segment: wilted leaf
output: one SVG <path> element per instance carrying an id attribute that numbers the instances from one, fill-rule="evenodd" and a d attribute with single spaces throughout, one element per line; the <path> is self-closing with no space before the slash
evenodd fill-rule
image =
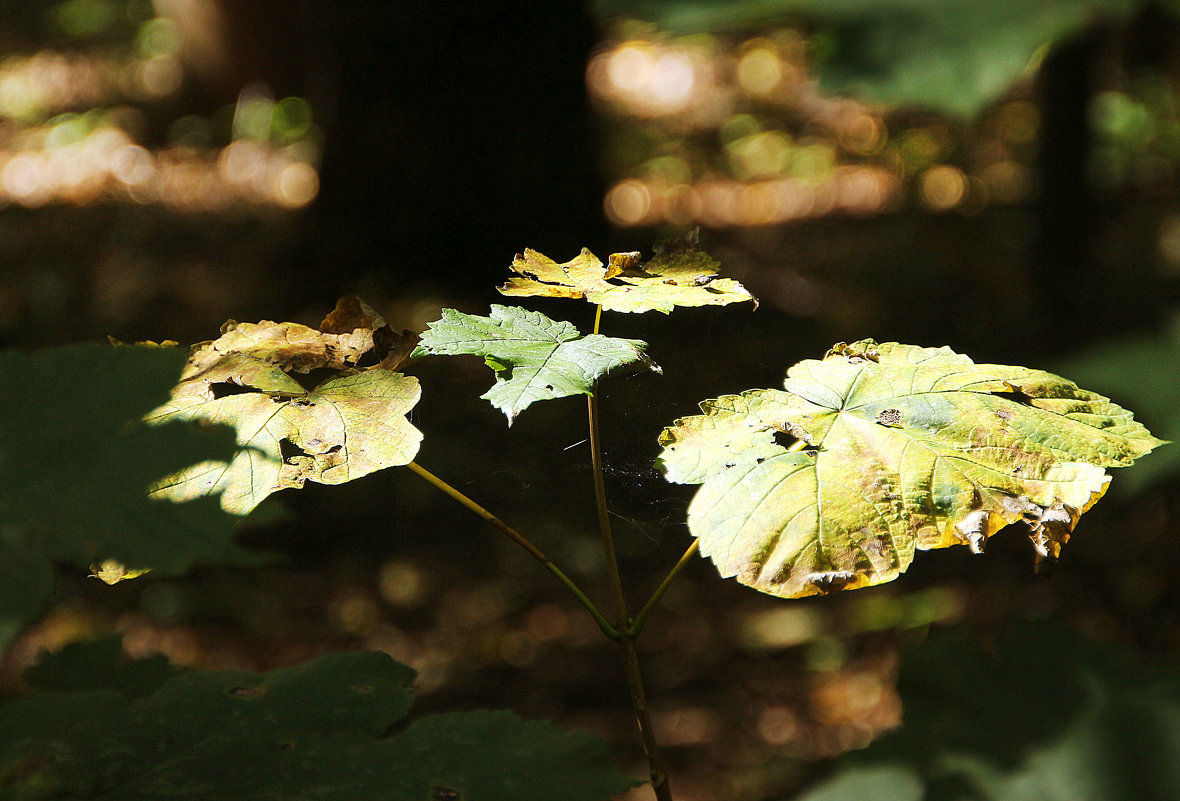
<path id="1" fill-rule="evenodd" d="M 245 801 L 301 799 L 312 801 L 483 799 L 490 801 L 599 801 L 638 783 L 612 770 L 603 744 L 591 735 L 567 733 L 547 723 L 524 722 L 508 712 L 479 712 L 426 716 L 402 728 L 410 703 L 413 671 L 382 653 L 342 653 L 260 675 L 239 671 L 179 671 L 157 661 L 127 662 L 109 640 L 73 646 L 26 675 L 31 683 L 49 690 L 0 704 L 0 784 L 14 801 L 61 799 L 191 799 L 195 801 Z"/>
<path id="2" fill-rule="evenodd" d="M 617 253 L 610 256 L 607 266 L 586 248 L 572 261 L 561 264 L 531 249 L 516 257 L 511 268 L 518 274 L 498 289 L 503 295 L 583 298 L 609 311 L 630 312 L 660 311 L 667 314 L 676 306 L 725 305 L 754 299 L 737 280 L 718 277 L 718 263 L 702 251 L 686 248 L 671 250 L 640 266 L 638 253 Z"/>
<path id="3" fill-rule="evenodd" d="M 444 308 L 442 319 L 431 324 L 423 334 L 417 354 L 458 355 L 465 354 L 482 356 L 496 374 L 496 384 L 482 396 L 507 415 L 510 424 L 515 416 L 534 402 L 579 394 L 592 395 L 596 380 L 611 369 L 635 361 L 649 362 L 643 353 L 646 346 L 644 342 L 596 335 L 582 336 L 571 323 L 553 321 L 542 314 L 515 307 L 492 305 L 489 318 L 470 315 Z"/>
<path id="4" fill-rule="evenodd" d="M 293 323 L 228 324 L 222 337 L 195 350 L 170 400 L 147 417 L 152 424 L 174 420 L 198 420 L 229 425 L 236 429 L 239 448 L 231 460 L 197 463 L 157 484 L 154 496 L 178 501 L 219 492 L 224 510 L 244 515 L 277 489 L 302 487 L 307 480 L 328 484 L 344 483 L 385 467 L 406 464 L 415 457 L 422 436 L 404 417 L 421 396 L 417 379 L 384 368 L 349 369 L 374 348 L 372 320 L 344 334 L 326 333 Z M 328 373 L 313 389 L 306 389 L 293 375 Z"/>
<path id="5" fill-rule="evenodd" d="M 703 484 L 689 507 L 689 528 L 721 573 L 770 594 L 793 597 L 887 582 L 907 568 L 915 551 L 964 543 L 979 552 L 992 534 L 1009 523 L 1024 522 L 1040 555 L 1055 557 L 1079 518 L 1104 494 L 1109 479 L 1103 467 L 1127 466 L 1160 443 L 1124 409 L 1053 374 L 1009 365 L 979 365 L 947 348 L 934 349 L 866 340 L 836 347 L 821 361 L 808 360 L 791 367 L 783 390 L 755 390 L 702 403 L 703 415 L 681 419 L 661 434 L 662 463 L 670 482 Z"/>
<path id="6" fill-rule="evenodd" d="M 417 335 L 407 329 L 396 333 L 378 313 L 354 295 L 340 298 L 335 308 L 320 324 L 319 328 L 322 333 L 339 335 L 353 340 L 353 347 L 359 350 L 362 356 L 368 353 L 377 367 L 389 370 L 397 370 L 407 362 L 417 343 Z"/>
<path id="7" fill-rule="evenodd" d="M 0 353 L 0 586 L 0 642 L 38 612 L 51 587 L 51 562 L 69 562 L 82 569 L 109 559 L 137 568 L 150 567 L 166 575 L 185 571 L 198 559 L 250 564 L 259 558 L 233 544 L 234 518 L 221 512 L 214 499 L 186 504 L 152 502 L 145 493 L 154 481 L 200 459 L 227 458 L 232 452 L 232 431 L 213 428 L 201 431 L 190 425 L 149 427 L 140 423 L 143 415 L 163 401 L 180 374 L 186 356 L 182 350 L 153 347 L 115 347 L 87 344 L 48 349 L 29 354 L 12 351 Z"/>
<path id="8" fill-rule="evenodd" d="M 222 337 L 193 349 L 185 376 L 218 366 L 226 357 L 239 354 L 248 355 L 288 373 L 305 374 L 317 369 L 341 370 L 360 366 L 363 358 L 369 364 L 381 363 L 393 352 L 396 358 L 406 348 L 402 339 L 413 337 L 408 331 L 396 335 L 378 314 L 356 297 L 346 296 L 339 300 L 334 310 L 324 319 L 319 330 L 298 323 L 263 321 L 256 323 L 227 322 L 222 328 Z M 384 362 L 379 366 L 392 370 L 395 362 Z"/>

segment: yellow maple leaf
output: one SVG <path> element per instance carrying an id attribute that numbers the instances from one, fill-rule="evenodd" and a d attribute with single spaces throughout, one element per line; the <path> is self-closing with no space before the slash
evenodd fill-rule
<path id="1" fill-rule="evenodd" d="M 638 252 L 612 254 L 606 264 L 584 247 L 580 254 L 568 262 L 561 264 L 530 248 L 515 258 L 512 268 L 516 275 L 498 289 L 503 295 L 582 298 L 609 311 L 628 312 L 658 311 L 668 313 L 677 306 L 727 305 L 731 303 L 756 300 L 738 281 L 718 276 L 719 264 L 705 253 L 691 248 L 677 250 L 660 255 L 645 264 L 640 264 Z"/>

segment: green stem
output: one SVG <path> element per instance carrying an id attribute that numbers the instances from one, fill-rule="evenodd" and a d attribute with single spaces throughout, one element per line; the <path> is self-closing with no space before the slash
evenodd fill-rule
<path id="1" fill-rule="evenodd" d="M 601 454 L 599 417 L 596 397 L 592 395 L 588 397 L 589 425 L 589 438 L 592 460 L 592 468 L 599 527 L 607 565 L 608 578 L 615 603 L 616 619 L 619 631 L 625 630 L 629 625 L 626 601 L 621 581 L 605 492 Z"/>
<path id="2" fill-rule="evenodd" d="M 629 639 L 636 639 L 643 629 L 649 616 L 659 603 L 675 579 L 687 566 L 699 551 L 700 543 L 699 539 L 695 539 L 688 548 L 655 591 L 649 600 L 623 633 L 623 637 Z M 801 450 L 808 444 L 802 440 L 798 440 L 787 448 L 788 452 Z"/>
<path id="3" fill-rule="evenodd" d="M 588 396 L 589 432 L 593 477 L 600 533 L 602 539 L 609 582 L 615 601 L 616 620 L 615 627 L 621 634 L 618 641 L 623 651 L 624 670 L 629 691 L 648 762 L 651 785 L 658 801 L 673 801 L 668 772 L 655 737 L 634 638 L 628 634 L 631 626 L 614 543 L 604 485 L 599 415 L 595 393 Z M 593 333 L 598 334 L 601 320 L 601 306 L 597 305 Z"/>
<path id="4" fill-rule="evenodd" d="M 694 539 L 692 543 L 653 594 L 623 635 L 626 639 L 635 639 L 641 632 L 645 625 L 647 619 L 670 587 L 673 581 L 693 559 L 699 550 L 699 539 Z"/>
<path id="5" fill-rule="evenodd" d="M 621 639 L 620 629 L 614 627 L 579 587 L 558 567 L 525 537 L 472 499 L 416 463 L 412 461 L 406 465 L 413 472 L 470 510 L 506 535 L 538 561 L 558 579 L 575 597 L 591 615 L 599 627 L 608 638 L 617 641 Z"/>

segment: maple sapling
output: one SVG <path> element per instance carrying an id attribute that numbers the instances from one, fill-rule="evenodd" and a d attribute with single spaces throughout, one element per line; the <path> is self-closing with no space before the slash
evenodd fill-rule
<path id="1" fill-rule="evenodd" d="M 1110 480 L 1104 468 L 1126 466 L 1161 443 L 1124 409 L 1056 375 L 1020 367 L 977 363 L 951 350 L 863 340 L 835 345 L 821 360 L 804 360 L 789 369 L 782 389 L 756 389 L 701 402 L 702 414 L 679 418 L 659 435 L 659 466 L 670 482 L 701 485 L 687 510 L 691 544 L 636 615 L 629 610 L 618 567 L 604 480 L 597 383 L 607 372 L 630 363 L 655 368 L 644 342 L 600 334 L 604 311 L 670 313 L 677 307 L 756 302 L 739 282 L 719 276 L 717 263 L 687 240 L 664 248 L 645 264 L 637 253 L 616 253 L 603 262 L 587 249 L 565 264 L 528 249 L 512 263 L 513 276 L 498 290 L 506 296 L 582 299 L 595 306 L 594 330 L 585 335 L 573 325 L 518 306 L 493 305 L 487 317 L 445 309 L 413 345 L 410 337 L 395 334 L 375 312 L 354 298 L 344 298 L 319 330 L 291 323 L 228 324 L 220 338 L 195 349 L 171 399 L 147 417 L 152 423 L 192 419 L 227 424 L 236 429 L 238 449 L 228 461 L 204 461 L 158 482 L 153 494 L 175 502 L 217 493 L 225 510 L 244 515 L 271 493 L 307 482 L 342 483 L 386 467 L 405 466 L 508 536 L 555 576 L 591 615 L 605 636 L 618 643 L 657 799 L 671 801 L 670 781 L 650 720 L 636 642 L 670 584 L 698 552 L 714 561 L 719 573 L 768 594 L 790 598 L 877 585 L 898 578 L 919 550 L 963 544 L 980 553 L 991 535 L 1013 522 L 1026 526 L 1039 558 L 1055 558 L 1080 518 L 1104 494 Z M 506 415 L 508 424 L 536 402 L 585 394 L 596 513 L 613 610 L 604 613 L 571 578 L 519 531 L 416 461 L 423 436 L 405 417 L 423 395 L 419 382 L 401 371 L 416 358 L 479 356 L 492 371 L 493 385 L 481 396 Z M 297 377 L 327 375 L 307 389 Z"/>

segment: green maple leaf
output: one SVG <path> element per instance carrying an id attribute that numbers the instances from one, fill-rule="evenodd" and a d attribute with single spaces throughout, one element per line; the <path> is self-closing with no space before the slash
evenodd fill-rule
<path id="1" fill-rule="evenodd" d="M 684 247 L 671 249 L 640 266 L 638 253 L 612 253 L 606 265 L 585 247 L 572 261 L 560 264 L 536 251 L 528 249 L 514 260 L 512 268 L 517 274 L 497 290 L 503 295 L 583 298 L 607 311 L 630 312 L 658 311 L 669 314 L 676 306 L 726 305 L 755 299 L 738 281 L 718 276 L 719 263 L 703 252 Z"/>
<path id="2" fill-rule="evenodd" d="M 571 323 L 554 321 L 542 314 L 515 307 L 493 305 L 489 317 L 469 315 L 450 309 L 444 309 L 440 320 L 430 324 L 415 354 L 458 355 L 464 354 L 482 356 L 496 374 L 495 386 L 482 396 L 507 415 L 510 424 L 516 415 L 534 402 L 579 394 L 591 395 L 598 378 L 613 368 L 636 361 L 652 364 L 644 355 L 645 342 L 595 335 L 583 336 Z"/>
<path id="3" fill-rule="evenodd" d="M 934 349 L 866 340 L 836 347 L 821 361 L 808 360 L 791 367 L 783 390 L 755 390 L 702 403 L 703 415 L 684 418 L 661 434 L 661 462 L 670 482 L 702 484 L 689 509 L 689 528 L 723 574 L 770 594 L 793 597 L 889 582 L 907 568 L 915 551 L 963 543 L 980 552 L 989 536 L 1009 523 L 1024 522 L 1040 556 L 1056 557 L 1080 516 L 1103 495 L 1110 480 L 1103 467 L 1126 466 L 1162 443 L 1119 406 L 1052 373 L 1005 365 L 979 365 L 947 348 Z"/>
<path id="4" fill-rule="evenodd" d="M 237 432 L 238 448 L 230 460 L 211 460 L 195 464 L 158 482 L 152 496 L 177 501 L 219 493 L 224 510 L 245 515 L 276 490 L 302 487 L 307 480 L 327 484 L 341 484 L 384 468 L 409 463 L 416 454 L 423 435 L 404 418 L 421 396 L 417 379 L 380 367 L 359 370 L 353 367 L 373 346 L 373 331 L 363 327 L 337 335 L 297 324 L 269 322 L 227 325 L 222 337 L 195 350 L 170 400 L 147 416 L 152 424 L 177 420 L 198 420 L 232 426 Z M 331 376 L 308 390 L 293 376 L 326 369 Z"/>

